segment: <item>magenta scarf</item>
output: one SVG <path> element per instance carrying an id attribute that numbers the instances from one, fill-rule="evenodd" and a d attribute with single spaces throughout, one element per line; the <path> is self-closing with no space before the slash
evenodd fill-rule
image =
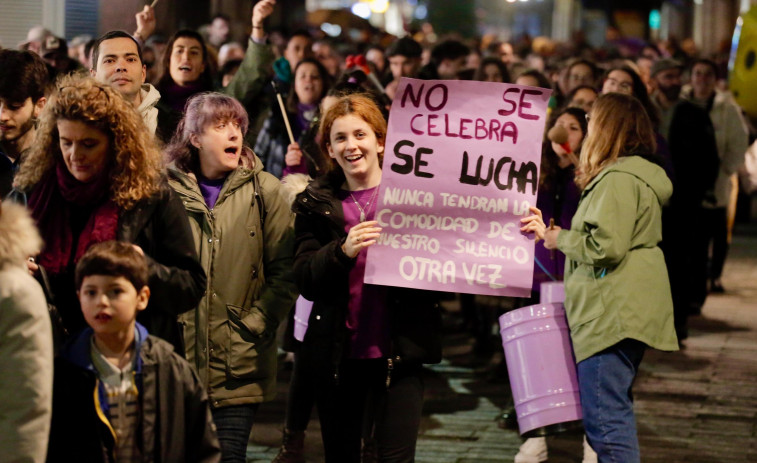
<path id="1" fill-rule="evenodd" d="M 90 183 L 83 183 L 75 179 L 69 172 L 63 162 L 58 162 L 54 173 L 49 174 L 37 184 L 29 197 L 29 207 L 46 244 L 37 261 L 50 273 L 55 274 L 63 272 L 71 262 L 76 263 L 92 244 L 116 239 L 119 213 L 119 208 L 109 197 L 110 175 L 103 173 Z M 74 238 L 70 221 L 72 208 L 86 208 L 92 211 L 80 235 L 75 249 L 73 249 Z"/>

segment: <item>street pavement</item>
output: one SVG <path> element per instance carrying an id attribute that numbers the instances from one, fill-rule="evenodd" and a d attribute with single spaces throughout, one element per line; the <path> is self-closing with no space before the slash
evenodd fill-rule
<path id="1" fill-rule="evenodd" d="M 724 294 L 709 296 L 700 316 L 690 318 L 690 334 L 681 351 L 669 353 L 649 350 L 645 356 L 634 389 L 636 417 L 643 463 L 716 463 L 757 462 L 757 225 L 737 225 L 723 277 Z M 509 398 L 497 366 L 498 354 L 491 360 L 483 360 L 472 354 L 472 340 L 463 332 L 450 329 L 445 336 L 444 362 L 425 371 L 426 397 L 416 460 L 420 463 L 512 462 L 522 440 L 516 431 L 500 429 L 496 419 Z M 279 375 L 277 400 L 261 405 L 253 430 L 248 452 L 248 462 L 271 462 L 280 445 L 289 372 L 283 367 Z M 581 430 L 547 437 L 550 463 L 572 463 L 582 461 Z M 306 459 L 314 463 L 324 461 L 318 423 L 315 411 L 306 436 Z M 446 303 L 448 327 L 460 319 L 455 301 Z"/>

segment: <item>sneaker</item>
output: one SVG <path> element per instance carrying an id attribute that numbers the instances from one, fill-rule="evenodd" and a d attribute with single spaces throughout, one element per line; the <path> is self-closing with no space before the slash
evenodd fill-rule
<path id="1" fill-rule="evenodd" d="M 583 441 L 583 458 L 582 463 L 598 463 L 598 458 L 596 453 L 589 444 L 584 434 Z"/>
<path id="2" fill-rule="evenodd" d="M 515 456 L 514 463 L 539 463 L 547 460 L 548 453 L 547 449 L 546 438 L 542 437 L 535 438 L 528 438 L 521 446 L 517 455 Z"/>

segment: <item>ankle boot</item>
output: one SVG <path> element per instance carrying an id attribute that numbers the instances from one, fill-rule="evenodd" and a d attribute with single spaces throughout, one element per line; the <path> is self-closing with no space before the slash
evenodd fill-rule
<path id="1" fill-rule="evenodd" d="M 304 452 L 304 443 L 305 431 L 291 431 L 285 428 L 283 432 L 282 445 L 277 455 L 272 461 L 272 463 L 305 463 Z"/>

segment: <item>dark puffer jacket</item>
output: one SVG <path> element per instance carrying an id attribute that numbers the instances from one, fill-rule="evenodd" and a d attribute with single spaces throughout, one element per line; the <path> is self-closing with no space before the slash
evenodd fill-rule
<path id="1" fill-rule="evenodd" d="M 342 252 L 341 246 L 347 236 L 342 205 L 336 194 L 344 180 L 343 171 L 337 170 L 317 179 L 295 198 L 293 209 L 296 214 L 295 225 L 296 244 L 295 265 L 295 276 L 300 292 L 305 298 L 314 302 L 307 333 L 303 341 L 305 348 L 317 354 L 324 363 L 330 359 L 335 376 L 345 351 L 344 347 L 347 337 L 346 321 L 349 293 L 349 273 L 356 261 Z M 408 363 L 438 363 L 441 359 L 441 315 L 436 292 L 390 287 L 387 292 L 386 304 L 390 318 L 391 358 Z"/>

